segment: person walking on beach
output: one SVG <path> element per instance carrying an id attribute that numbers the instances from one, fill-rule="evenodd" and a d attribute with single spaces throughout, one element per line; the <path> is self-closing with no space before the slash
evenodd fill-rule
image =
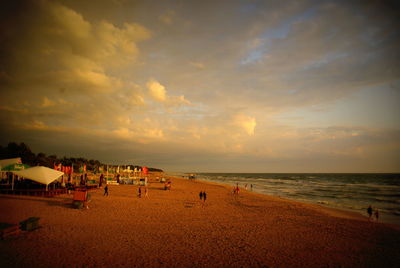
<path id="1" fill-rule="evenodd" d="M 104 192 L 103 196 L 107 195 L 108 197 L 108 186 L 107 184 L 104 188 Z"/>
<path id="2" fill-rule="evenodd" d="M 138 191 L 138 197 L 141 198 L 141 186 L 139 186 Z"/>
<path id="3" fill-rule="evenodd" d="M 99 183 L 99 187 L 101 187 L 103 183 L 104 176 L 102 173 L 100 176 Z"/>
<path id="4" fill-rule="evenodd" d="M 203 193 L 203 202 L 204 204 L 207 198 L 207 195 L 205 191 Z"/>
<path id="5" fill-rule="evenodd" d="M 379 218 L 379 212 L 377 208 L 374 213 L 374 215 L 377 222 Z"/>
<path id="6" fill-rule="evenodd" d="M 367 208 L 367 212 L 369 216 L 369 220 L 371 220 L 372 215 L 373 211 L 371 205 Z"/>
<path id="7" fill-rule="evenodd" d="M 203 193 L 202 191 L 199 193 L 199 197 L 201 201 L 203 198 Z"/>

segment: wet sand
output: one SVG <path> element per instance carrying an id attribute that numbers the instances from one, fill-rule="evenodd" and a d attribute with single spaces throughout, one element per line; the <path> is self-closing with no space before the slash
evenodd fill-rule
<path id="1" fill-rule="evenodd" d="M 171 191 L 164 191 L 161 183 L 150 184 L 148 197 L 137 198 L 138 186 L 127 185 L 109 186 L 109 196 L 103 196 L 103 189 L 91 191 L 92 199 L 88 209 L 78 210 L 71 208 L 72 195 L 63 195 L 52 198 L 0 195 L 0 222 L 17 223 L 30 217 L 40 217 L 40 228 L 0 242 L 0 267 L 166 267 L 374 267 L 398 267 L 400 263 L 400 227 L 368 221 L 366 217 L 360 215 L 243 191 L 237 196 L 233 195 L 230 188 L 226 186 L 173 178 Z M 201 190 L 207 191 L 207 201 L 203 204 L 198 197 Z"/>

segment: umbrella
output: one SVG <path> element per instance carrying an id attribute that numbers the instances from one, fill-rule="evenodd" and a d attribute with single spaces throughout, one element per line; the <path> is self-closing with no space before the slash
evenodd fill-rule
<path id="1" fill-rule="evenodd" d="M 56 170 L 41 166 L 38 166 L 30 168 L 19 171 L 15 171 L 14 173 L 25 178 L 27 178 L 39 183 L 47 185 L 54 181 L 63 175 L 64 175 L 64 173 Z"/>

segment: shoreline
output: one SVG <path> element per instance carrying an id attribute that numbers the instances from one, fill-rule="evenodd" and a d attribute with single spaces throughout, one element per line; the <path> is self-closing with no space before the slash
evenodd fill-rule
<path id="1" fill-rule="evenodd" d="M 359 212 L 352 210 L 332 207 L 316 203 L 306 202 L 268 194 L 254 191 L 245 190 L 241 187 L 241 194 L 245 193 L 261 197 L 275 198 L 281 201 L 293 202 L 301 204 L 325 213 L 331 216 L 347 219 L 357 220 L 370 222 L 378 224 L 382 224 L 387 225 L 393 228 L 400 230 L 400 225 L 395 224 L 381 221 L 374 221 L 376 220 L 369 221 L 367 216 Z M 226 184 L 218 182 L 202 180 L 200 179 L 194 179 L 199 182 L 207 184 L 221 186 L 225 187 L 228 191 L 232 191 L 231 185 Z M 176 179 L 185 180 L 184 178 L 175 177 L 171 176 L 167 176 L 167 177 Z"/>
<path id="2" fill-rule="evenodd" d="M 329 209 L 334 209 L 350 214 L 355 213 L 368 218 L 366 210 L 368 205 L 372 205 L 373 208 L 379 210 L 380 216 L 378 221 L 373 216 L 373 221 L 383 223 L 400 227 L 400 216 L 392 213 L 393 205 L 388 201 L 384 204 L 378 203 L 372 199 L 368 204 L 363 200 L 346 200 L 349 202 L 341 202 L 340 199 L 334 200 L 325 199 L 322 192 L 314 198 L 305 198 L 302 194 L 307 194 L 306 190 L 298 192 L 300 193 L 300 195 L 293 195 L 287 196 L 284 192 L 263 190 L 263 187 L 268 187 L 268 184 L 265 185 L 261 183 L 259 187 L 252 191 L 248 189 L 247 192 L 256 192 L 264 195 L 271 196 L 312 205 L 317 205 Z M 226 175 L 220 180 L 211 176 L 211 179 L 207 179 L 207 175 L 203 182 L 212 182 L 224 184 L 233 187 L 236 182 L 234 178 L 240 174 L 247 175 L 252 173 L 198 173 L 201 174 L 224 174 L 222 175 L 230 174 L 234 175 L 233 179 Z M 326 174 L 330 175 L 333 173 L 253 173 L 262 175 L 269 174 L 275 175 L 278 174 L 297 174 L 295 175 L 304 174 L 308 175 L 317 174 Z M 240 175 L 237 182 L 241 185 L 240 188 L 244 190 L 243 186 L 246 182 L 244 178 L 248 178 L 245 176 L 241 179 Z M 353 173 L 356 174 L 373 174 L 371 173 Z M 248 184 L 252 183 L 257 185 L 257 181 L 250 182 Z M 354 174 L 352 173 L 336 173 L 339 174 Z M 381 174 L 396 174 L 394 173 L 378 173 Z M 274 189 L 275 185 L 271 185 L 272 189 Z M 283 190 L 288 190 L 290 188 L 285 188 Z"/>
<path id="3" fill-rule="evenodd" d="M 395 267 L 400 261 L 397 247 L 400 240 L 400 229 L 383 223 L 369 222 L 364 218 L 338 217 L 330 214 L 337 213 L 323 207 L 242 190 L 238 196 L 233 195 L 229 186 L 201 181 L 191 181 L 180 178 L 171 178 L 172 186 L 171 191 L 165 191 L 161 183 L 149 184 L 149 198 L 137 197 L 138 186 L 128 185 L 109 185 L 109 196 L 103 196 L 103 189 L 91 191 L 92 199 L 87 210 L 71 209 L 71 195 L 66 194 L 55 198 L 29 197 L 0 195 L 0 222 L 16 223 L 32 216 L 40 217 L 40 228 L 31 232 L 25 232 L 17 237 L 0 241 L 0 266 L 5 267 L 19 267 L 27 265 L 34 267 L 58 267 L 67 266 L 114 267 L 122 266 L 141 267 L 266 267 L 318 267 L 335 266 L 354 267 L 377 266 L 383 263 L 388 267 Z M 207 202 L 199 201 L 199 191 L 207 191 Z"/>

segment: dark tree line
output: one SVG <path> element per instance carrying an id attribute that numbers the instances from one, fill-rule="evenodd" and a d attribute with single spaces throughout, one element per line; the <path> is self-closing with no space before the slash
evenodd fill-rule
<path id="1" fill-rule="evenodd" d="M 0 146 L 0 159 L 15 158 L 20 157 L 22 162 L 31 166 L 45 166 L 50 168 L 54 168 L 54 165 L 62 164 L 64 166 L 69 166 L 73 165 L 74 169 L 81 167 L 85 164 L 87 170 L 93 171 L 102 166 L 107 166 L 106 164 L 99 162 L 101 161 L 91 159 L 89 160 L 82 157 L 65 157 L 59 158 L 55 155 L 51 155 L 47 156 L 41 152 L 37 154 L 33 153 L 29 147 L 24 143 L 18 144 L 14 142 L 10 142 L 6 147 Z M 149 171 L 162 171 L 162 170 L 154 168 L 149 168 Z M 135 167 L 139 168 L 139 166 L 130 165 L 132 171 Z"/>

